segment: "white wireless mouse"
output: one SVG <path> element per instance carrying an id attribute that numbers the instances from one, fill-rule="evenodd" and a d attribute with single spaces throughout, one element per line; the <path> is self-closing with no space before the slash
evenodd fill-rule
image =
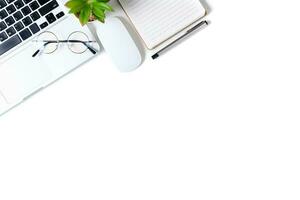
<path id="1" fill-rule="evenodd" d="M 108 55 L 111 57 L 112 61 L 121 72 L 129 72 L 134 70 L 139 67 L 142 62 L 142 57 L 140 52 L 134 41 L 126 28 L 119 18 L 114 17 L 106 20 L 104 24 L 97 26 L 97 34 L 99 39 Z"/>

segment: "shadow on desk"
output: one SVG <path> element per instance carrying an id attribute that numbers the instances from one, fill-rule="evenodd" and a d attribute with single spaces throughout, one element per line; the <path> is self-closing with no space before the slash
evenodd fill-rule
<path id="1" fill-rule="evenodd" d="M 208 4 L 206 0 L 199 0 L 207 12 L 207 14 L 210 14 L 212 10 L 210 5 Z"/>

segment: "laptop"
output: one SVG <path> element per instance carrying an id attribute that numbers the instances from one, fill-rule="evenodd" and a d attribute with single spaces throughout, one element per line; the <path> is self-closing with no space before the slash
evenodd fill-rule
<path id="1" fill-rule="evenodd" d="M 92 34 L 87 26 L 81 26 L 77 19 L 73 16 L 69 16 L 66 11 L 62 2 L 55 0 L 0 0 L 0 115 L 4 113 L 50 84 L 61 77 L 65 75 L 96 55 L 96 53 L 99 48 Z M 82 44 L 71 42 L 78 41 L 90 42 L 85 44 L 96 52 L 82 48 Z M 56 40 L 61 42 L 52 42 Z"/>

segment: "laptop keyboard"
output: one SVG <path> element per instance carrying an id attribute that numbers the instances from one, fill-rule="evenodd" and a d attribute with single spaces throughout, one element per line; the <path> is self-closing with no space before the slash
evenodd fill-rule
<path id="1" fill-rule="evenodd" d="M 25 41 L 32 36 L 36 34 L 49 25 L 65 15 L 63 11 L 56 14 L 53 13 L 54 9 L 60 7 L 56 0 L 0 0 L 0 56 Z"/>

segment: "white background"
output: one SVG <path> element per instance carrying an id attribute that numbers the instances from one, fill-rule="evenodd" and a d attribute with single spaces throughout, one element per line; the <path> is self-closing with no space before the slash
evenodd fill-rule
<path id="1" fill-rule="evenodd" d="M 300 81 L 300 55 L 299 2 L 295 0 L 278 1 L 270 0 L 254 0 L 250 1 L 232 0 L 209 0 L 211 25 L 172 50 L 156 61 L 146 61 L 143 66 L 133 73 L 121 74 L 113 66 L 105 54 L 90 62 L 0 118 L 0 200 L 7 200 L 113 200 L 118 199 L 140 200 L 147 199 L 151 200 L 246 199 L 287 199 L 291 200 L 300 198 L 300 144 L 300 97 L 299 93 Z"/>

